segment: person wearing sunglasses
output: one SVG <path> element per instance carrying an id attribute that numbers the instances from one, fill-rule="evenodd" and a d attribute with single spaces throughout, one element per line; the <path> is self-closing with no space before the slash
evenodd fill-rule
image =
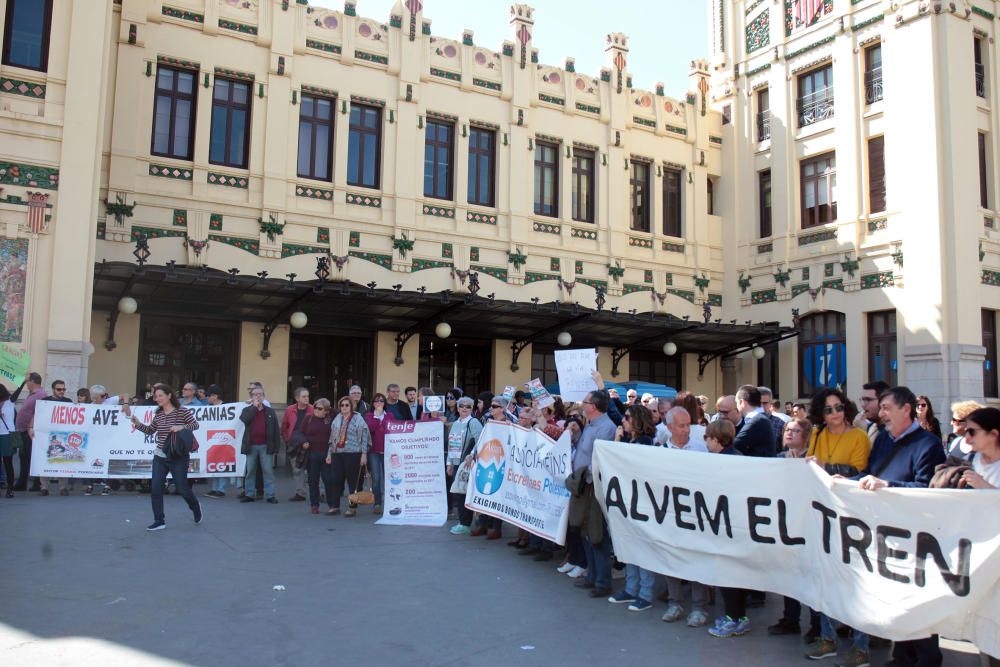
<path id="1" fill-rule="evenodd" d="M 984 407 L 974 411 L 967 416 L 965 421 L 964 438 L 971 450 L 968 458 L 973 469 L 965 471 L 959 485 L 964 488 L 985 489 L 1000 489 L 1000 410 L 992 407 Z"/>
<path id="2" fill-rule="evenodd" d="M 951 405 L 952 416 L 951 421 L 952 432 L 945 447 L 948 456 L 964 458 L 973 450 L 965 437 L 968 416 L 975 411 L 985 407 L 979 403 L 970 400 L 955 403 Z"/>
<path id="3" fill-rule="evenodd" d="M 842 391 L 832 388 L 824 388 L 817 392 L 813 398 L 809 410 L 809 419 L 815 428 L 808 447 L 807 457 L 824 467 L 828 474 L 855 475 L 867 465 L 871 444 L 866 432 L 852 425 L 858 411 Z"/>
<path id="4" fill-rule="evenodd" d="M 916 412 L 916 418 L 921 428 L 935 434 L 940 440 L 942 437 L 942 431 L 939 420 L 936 417 L 930 400 L 926 395 L 917 395 Z"/>
<path id="5" fill-rule="evenodd" d="M 460 418 L 460 414 L 458 408 L 458 402 L 464 395 L 461 389 L 457 388 L 453 388 L 446 393 L 445 398 L 445 408 L 444 415 L 446 424 L 450 424 Z"/>
<path id="6" fill-rule="evenodd" d="M 364 418 L 353 410 L 353 405 L 348 396 L 344 396 L 337 401 L 339 412 L 332 423 L 326 464 L 333 464 L 333 498 L 328 491 L 327 499 L 331 506 L 328 515 L 340 514 L 340 500 L 345 481 L 351 494 L 356 492 L 361 481 L 361 468 L 367 464 L 367 454 L 371 444 L 371 435 Z M 357 512 L 357 506 L 352 504 L 344 513 L 344 517 L 354 517 Z"/>
<path id="7" fill-rule="evenodd" d="M 469 397 L 462 397 L 456 400 L 459 417 L 447 426 L 446 479 L 447 487 L 450 489 L 456 474 L 462 465 L 472 465 L 469 459 L 483 429 L 482 423 L 473 417 L 473 400 Z M 459 522 L 449 530 L 452 535 L 470 535 L 473 512 L 464 506 L 465 494 L 449 493 L 452 507 L 457 509 Z"/>
<path id="8" fill-rule="evenodd" d="M 371 486 L 375 500 L 373 510 L 374 515 L 381 515 L 384 496 L 384 447 L 386 428 L 389 422 L 393 421 L 393 415 L 386 410 L 387 404 L 387 397 L 381 393 L 376 393 L 372 399 L 372 409 L 363 416 L 370 432 L 372 440 L 368 458 L 368 469 L 371 476 Z"/>
<path id="9" fill-rule="evenodd" d="M 313 404 L 310 414 L 305 417 L 300 429 L 305 438 L 302 448 L 307 452 L 306 463 L 309 501 L 311 514 L 318 514 L 321 499 L 319 485 L 322 479 L 328 506 L 328 514 L 335 508 L 334 499 L 339 497 L 341 491 L 333 486 L 332 466 L 326 462 L 327 447 L 330 439 L 332 418 L 330 401 L 322 397 Z"/>

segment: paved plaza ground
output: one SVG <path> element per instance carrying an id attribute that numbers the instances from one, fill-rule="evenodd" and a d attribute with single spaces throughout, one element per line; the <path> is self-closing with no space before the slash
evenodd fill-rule
<path id="1" fill-rule="evenodd" d="M 641 614 L 591 598 L 554 570 L 558 562 L 538 563 L 518 555 L 502 541 L 450 536 L 447 529 L 374 526 L 370 507 L 353 519 L 310 515 L 306 503 L 287 503 L 287 480 L 279 480 L 280 504 L 238 503 L 231 488 L 225 500 L 202 499 L 206 521 L 197 527 L 180 497 L 166 498 L 167 530 L 147 534 L 151 516 L 149 496 L 121 492 L 109 497 L 75 495 L 67 497 L 20 494 L 12 500 L 0 499 L 4 573 L 0 605 L 0 665 L 127 665 L 178 664 L 230 667 L 333 665 L 688 665 L 805 665 L 800 637 L 767 637 L 766 627 L 780 616 L 780 597 L 769 595 L 767 608 L 751 610 L 752 632 L 741 639 L 711 639 L 704 630 L 660 622 L 664 604 Z M 965 667 L 980 664 L 968 644 L 946 642 L 946 665 Z M 873 665 L 881 665 L 888 657 L 885 649 L 873 652 Z"/>

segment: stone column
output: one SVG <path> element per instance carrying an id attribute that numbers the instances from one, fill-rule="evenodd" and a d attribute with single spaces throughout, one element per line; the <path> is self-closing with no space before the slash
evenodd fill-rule
<path id="1" fill-rule="evenodd" d="M 65 113 L 60 159 L 60 182 L 58 208 L 53 220 L 53 246 L 51 267 L 39 267 L 39 271 L 51 269 L 53 278 L 48 296 L 47 356 L 45 379 L 62 379 L 74 387 L 86 384 L 88 358 L 93 350 L 90 340 L 90 325 L 96 236 L 95 229 L 99 201 L 97 189 L 100 175 L 107 81 L 105 76 L 109 51 L 115 41 L 112 34 L 112 3 L 105 3 L 101 9 L 86 3 L 73 5 L 72 26 L 69 36 Z"/>

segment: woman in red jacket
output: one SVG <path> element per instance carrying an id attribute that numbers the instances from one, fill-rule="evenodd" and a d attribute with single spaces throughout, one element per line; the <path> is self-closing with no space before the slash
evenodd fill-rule
<path id="1" fill-rule="evenodd" d="M 364 415 L 365 421 L 371 433 L 372 439 L 371 449 L 368 453 L 368 469 L 371 476 L 371 486 L 375 499 L 373 511 L 377 515 L 381 515 L 384 492 L 384 446 L 386 426 L 393 419 L 392 415 L 385 410 L 387 399 L 382 393 L 376 393 L 372 400 L 372 410 Z"/>

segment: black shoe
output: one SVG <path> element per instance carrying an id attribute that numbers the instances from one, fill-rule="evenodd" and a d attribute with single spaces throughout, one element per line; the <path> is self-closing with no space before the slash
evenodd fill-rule
<path id="1" fill-rule="evenodd" d="M 266 502 L 270 504 L 277 504 L 280 502 L 274 497 L 269 497 L 271 498 L 267 498 Z"/>
<path id="2" fill-rule="evenodd" d="M 574 584 L 575 587 L 583 589 L 590 589 L 594 588 L 595 584 L 587 579 L 578 579 Z"/>
<path id="3" fill-rule="evenodd" d="M 13 488 L 14 491 L 22 492 L 26 491 L 27 487 L 26 484 L 15 484 Z"/>
<path id="4" fill-rule="evenodd" d="M 166 528 L 165 522 L 157 521 L 147 527 L 147 531 L 155 531 L 162 530 Z"/>
<path id="5" fill-rule="evenodd" d="M 549 561 L 553 559 L 553 555 L 551 551 L 541 551 L 533 557 L 534 561 L 544 562 L 545 561 Z"/>
<path id="6" fill-rule="evenodd" d="M 768 634 L 774 636 L 794 634 L 798 635 L 801 631 L 799 623 L 782 618 L 775 624 L 768 627 Z"/>
<path id="7" fill-rule="evenodd" d="M 240 498 L 240 502 L 243 503 L 247 503 L 254 502 L 255 498 L 248 496 L 244 496 Z"/>
<path id="8" fill-rule="evenodd" d="M 304 501 L 307 499 L 305 497 L 297 493 L 295 495 L 290 498 L 289 497 L 289 502 L 299 502 Z"/>
<path id="9" fill-rule="evenodd" d="M 521 556 L 531 556 L 536 554 L 540 552 L 539 548 L 531 547 L 524 547 L 526 548 L 519 549 L 517 553 Z"/>
<path id="10" fill-rule="evenodd" d="M 194 523 L 199 525 L 203 519 L 203 515 L 202 508 L 199 502 L 196 499 L 197 507 L 194 511 L 193 509 Z"/>
<path id="11" fill-rule="evenodd" d="M 589 591 L 589 596 L 592 598 L 607 598 L 611 592 L 609 587 L 596 587 Z"/>

